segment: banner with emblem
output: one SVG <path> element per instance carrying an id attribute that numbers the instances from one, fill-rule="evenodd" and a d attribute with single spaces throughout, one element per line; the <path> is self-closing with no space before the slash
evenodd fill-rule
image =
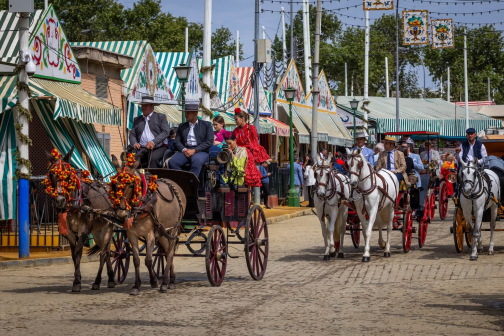
<path id="1" fill-rule="evenodd" d="M 428 10 L 411 10 L 409 11 L 403 11 L 403 45 L 414 45 L 429 44 L 428 17 Z"/>
<path id="2" fill-rule="evenodd" d="M 454 40 L 453 23 L 452 19 L 439 19 L 435 20 L 431 20 L 431 27 L 432 49 L 454 48 Z"/>
<path id="3" fill-rule="evenodd" d="M 363 10 L 391 10 L 394 8 L 392 0 L 386 0 L 382 1 L 376 0 L 363 0 Z"/>
<path id="4" fill-rule="evenodd" d="M 304 105 L 307 105 L 306 98 L 304 91 L 296 65 L 293 59 L 291 59 L 290 63 L 276 91 L 277 99 L 278 102 L 288 103 L 286 99 L 284 90 L 290 87 L 296 89 L 295 97 L 294 98 L 294 102 Z"/>
<path id="5" fill-rule="evenodd" d="M 177 104 L 177 101 L 173 93 L 167 84 L 166 79 L 157 61 L 153 51 L 150 45 L 148 45 L 141 67 L 134 84 L 133 89 L 128 97 L 129 101 L 136 102 L 141 102 L 143 96 L 153 96 L 155 103 L 164 104 Z"/>

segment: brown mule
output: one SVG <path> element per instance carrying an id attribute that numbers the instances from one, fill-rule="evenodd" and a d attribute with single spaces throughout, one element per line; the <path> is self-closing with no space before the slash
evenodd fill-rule
<path id="1" fill-rule="evenodd" d="M 74 265 L 74 278 L 72 292 L 81 292 L 81 279 L 80 264 L 83 250 L 83 246 L 88 235 L 92 234 L 97 247 L 93 249 L 101 252 L 99 271 L 91 289 L 99 289 L 101 280 L 101 275 L 104 263 L 107 263 L 108 285 L 109 289 L 115 287 L 114 274 L 111 263 L 110 256 L 110 242 L 113 232 L 113 227 L 108 223 L 95 215 L 89 210 L 93 209 L 107 209 L 111 208 L 111 204 L 108 198 L 107 192 L 102 183 L 95 181 L 89 183 L 82 180 L 79 172 L 70 171 L 70 167 L 69 163 L 74 149 L 73 147 L 63 158 L 55 158 L 52 154 L 46 153 L 49 159 L 48 180 L 56 195 L 54 202 L 55 206 L 59 213 L 60 220 L 67 231 L 66 236 L 70 244 L 72 258 Z M 75 200 L 69 201 L 62 193 L 62 182 L 68 183 L 73 174 L 77 174 L 77 177 L 80 181 L 81 189 L 77 188 L 70 193 L 70 197 Z M 69 171 L 68 177 L 63 180 L 58 179 L 52 171 L 55 166 L 65 171 Z"/>
<path id="2" fill-rule="evenodd" d="M 180 232 L 181 222 L 186 206 L 186 199 L 181 187 L 166 178 L 157 180 L 158 188 L 156 192 L 148 191 L 145 199 L 141 200 L 143 205 L 129 209 L 137 182 L 125 183 L 124 193 L 116 207 L 116 217 L 125 222 L 128 238 L 131 244 L 135 269 L 135 284 L 130 293 L 132 295 L 138 295 L 141 283 L 140 276 L 140 262 L 138 241 L 140 236 L 146 239 L 146 252 L 145 263 L 149 272 L 151 287 L 158 288 L 157 278 L 152 266 L 153 262 L 152 256 L 156 241 L 165 250 L 166 266 L 162 283 L 160 288 L 160 292 L 166 292 L 168 288 L 175 289 L 175 273 L 173 265 L 173 259 L 177 242 L 177 236 Z M 133 165 L 120 165 L 116 157 L 112 154 L 112 161 L 118 172 L 122 171 L 137 176 L 141 175 L 137 170 L 140 164 L 140 159 L 136 160 Z M 117 186 L 111 185 L 112 192 Z M 131 224 L 129 228 L 127 223 Z"/>

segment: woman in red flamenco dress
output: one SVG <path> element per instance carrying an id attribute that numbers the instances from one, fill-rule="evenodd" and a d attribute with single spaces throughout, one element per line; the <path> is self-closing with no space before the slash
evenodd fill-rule
<path id="1" fill-rule="evenodd" d="M 239 108 L 235 108 L 235 122 L 237 126 L 233 131 L 237 141 L 238 146 L 246 148 L 248 157 L 247 164 L 245 170 L 245 184 L 250 187 L 261 187 L 261 174 L 255 165 L 271 160 L 264 148 L 259 144 L 257 130 L 254 125 L 249 125 L 248 122 L 249 114 L 243 111 Z"/>

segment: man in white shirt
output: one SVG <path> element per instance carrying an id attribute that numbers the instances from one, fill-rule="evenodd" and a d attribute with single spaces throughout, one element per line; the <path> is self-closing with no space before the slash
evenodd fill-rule
<path id="1" fill-rule="evenodd" d="M 466 136 L 467 140 L 462 143 L 459 148 L 456 148 L 456 157 L 457 161 L 463 160 L 466 163 L 473 161 L 477 159 L 479 164 L 483 164 L 484 160 L 488 155 L 484 144 L 480 142 L 477 138 L 476 132 L 474 128 L 468 128 L 466 131 Z"/>
<path id="2" fill-rule="evenodd" d="M 134 119 L 132 128 L 129 134 L 129 142 L 137 151 L 136 155 L 141 156 L 148 159 L 150 156 L 149 168 L 159 168 L 159 164 L 167 148 L 166 147 L 165 142 L 169 135 L 169 127 L 166 116 L 160 113 L 154 112 L 154 107 L 160 104 L 155 103 L 153 97 L 143 95 L 141 104 L 142 108 L 142 115 Z"/>

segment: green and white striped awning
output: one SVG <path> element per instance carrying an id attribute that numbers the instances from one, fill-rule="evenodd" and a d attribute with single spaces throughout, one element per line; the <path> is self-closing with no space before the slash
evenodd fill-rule
<path id="1" fill-rule="evenodd" d="M 0 63 L 9 64 L 18 64 L 19 50 L 18 34 L 19 26 L 19 17 L 17 13 L 11 13 L 5 10 L 0 12 Z M 29 33 L 32 34 L 43 12 L 42 10 L 37 10 L 30 14 L 30 22 Z"/>
<path id="2" fill-rule="evenodd" d="M 16 147 L 16 137 L 14 125 L 14 114 L 12 109 L 1 114 L 0 115 L 0 220 L 16 219 L 16 182 L 14 173 L 17 168 L 17 162 L 14 160 Z"/>
<path id="3" fill-rule="evenodd" d="M 50 97 L 55 100 L 55 111 L 54 118 L 66 117 L 78 120 L 87 123 L 95 123 L 107 125 L 121 125 L 121 109 L 112 105 L 107 102 L 100 99 L 86 91 L 78 84 L 69 83 L 36 78 L 30 79 L 30 87 L 32 91 L 32 99 L 37 99 L 41 97 Z M 16 86 L 17 80 L 17 76 L 0 76 L 0 86 L 1 108 L 0 113 L 13 107 L 17 101 L 17 90 Z"/>
<path id="4" fill-rule="evenodd" d="M 42 124 L 49 138 L 57 150 L 61 153 L 68 153 L 72 147 L 75 147 L 74 143 L 67 129 L 63 120 L 59 119 L 54 119 L 53 112 L 55 110 L 55 106 L 54 102 L 46 99 L 39 99 L 32 101 L 34 109 Z M 72 166 L 76 168 L 88 170 L 88 168 L 78 151 L 74 151 L 70 162 Z"/>
<path id="5" fill-rule="evenodd" d="M 293 126 L 296 130 L 298 134 L 299 142 L 301 144 L 310 144 L 310 133 L 298 115 L 295 111 L 293 105 Z M 282 103 L 278 102 L 278 114 L 279 120 L 283 122 L 289 126 L 289 104 Z"/>
<path id="6" fill-rule="evenodd" d="M 72 46 L 87 46 L 102 49 L 107 51 L 125 55 L 133 58 L 133 67 L 121 71 L 121 77 L 127 90 L 130 91 L 133 87 L 135 80 L 143 62 L 145 53 L 149 44 L 147 41 L 107 41 L 103 42 L 73 42 L 69 44 Z"/>
<path id="7" fill-rule="evenodd" d="M 173 67 L 177 66 L 181 64 L 188 64 L 189 60 L 190 53 L 178 52 L 159 52 L 154 54 L 155 55 L 159 65 L 165 76 L 167 80 L 167 83 L 170 88 L 175 96 L 178 97 L 180 88 L 180 84 L 177 76 Z"/>
<path id="8" fill-rule="evenodd" d="M 419 99 L 399 98 L 400 132 L 417 131 L 422 131 L 439 132 L 441 137 L 448 138 L 465 138 L 466 123 L 465 110 L 464 108 L 438 98 L 434 99 Z M 377 133 L 396 132 L 396 98 L 374 97 L 369 97 L 370 104 L 366 106 L 370 111 L 369 118 L 375 120 L 377 125 Z M 469 110 L 469 127 L 473 127 L 478 132 L 490 127 L 502 127 L 502 122 L 479 113 Z M 346 110 L 350 109 L 350 102 L 354 97 L 337 96 L 337 104 Z M 359 102 L 358 112 L 362 114 L 362 103 L 363 97 L 355 97 Z"/>

